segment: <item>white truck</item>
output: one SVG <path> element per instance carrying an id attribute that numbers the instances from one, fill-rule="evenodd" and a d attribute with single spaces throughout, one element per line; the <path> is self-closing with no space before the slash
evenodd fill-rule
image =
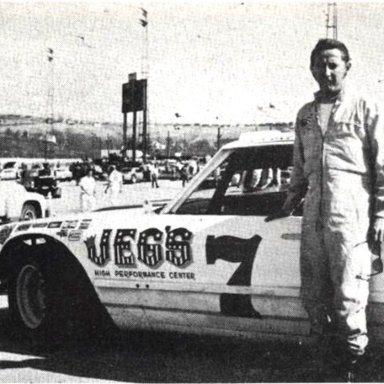
<path id="1" fill-rule="evenodd" d="M 49 203 L 45 197 L 37 193 L 29 192 L 21 185 L 15 182 L 0 182 L 0 223 L 19 220 L 32 220 L 49 216 Z"/>

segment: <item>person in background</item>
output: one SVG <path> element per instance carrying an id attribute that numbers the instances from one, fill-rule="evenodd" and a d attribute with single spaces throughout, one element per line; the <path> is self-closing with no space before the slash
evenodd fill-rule
<path id="1" fill-rule="evenodd" d="M 75 164 L 72 164 L 70 169 L 76 182 L 76 185 L 79 185 L 80 181 L 83 176 L 82 170 L 82 166 L 81 166 L 80 162 L 76 162 Z"/>
<path id="2" fill-rule="evenodd" d="M 180 170 L 180 176 L 182 183 L 182 187 L 183 187 L 189 182 L 190 178 L 189 168 L 188 164 L 183 164 Z"/>
<path id="3" fill-rule="evenodd" d="M 43 163 L 43 170 L 42 168 L 39 172 L 39 176 L 44 176 L 49 177 L 53 176 L 53 172 L 48 162 L 44 162 L 46 163 Z"/>
<path id="4" fill-rule="evenodd" d="M 122 192 L 123 180 L 122 174 L 117 170 L 115 165 L 111 165 L 110 169 L 110 173 L 108 177 L 108 183 L 106 188 L 105 191 L 106 195 L 109 191 L 109 202 L 111 206 L 114 206 L 118 204 L 118 198 L 120 193 Z"/>
<path id="5" fill-rule="evenodd" d="M 199 169 L 198 168 L 197 157 L 194 156 L 189 162 L 189 172 L 192 177 L 197 174 Z"/>
<path id="6" fill-rule="evenodd" d="M 93 176 L 93 171 L 91 168 L 87 170 L 86 175 L 81 178 L 79 184 L 81 191 L 81 208 L 82 212 L 87 212 L 91 211 L 95 208 L 96 182 Z"/>
<path id="7" fill-rule="evenodd" d="M 151 184 L 152 188 L 159 188 L 158 180 L 159 172 L 156 163 L 149 162 L 148 165 L 148 170 L 150 174 Z"/>

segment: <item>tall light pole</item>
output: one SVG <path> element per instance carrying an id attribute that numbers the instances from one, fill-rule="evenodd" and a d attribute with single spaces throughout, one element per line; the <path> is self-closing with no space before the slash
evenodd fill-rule
<path id="1" fill-rule="evenodd" d="M 337 39 L 338 34 L 337 25 L 337 7 L 336 2 L 332 2 L 334 3 L 329 3 L 327 4 L 326 25 L 326 37 L 329 38 L 329 31 L 332 30 L 332 37 L 333 39 Z"/>
<path id="2" fill-rule="evenodd" d="M 142 67 L 141 71 L 142 73 L 142 78 L 147 80 L 144 82 L 143 93 L 143 126 L 142 130 L 143 150 L 143 159 L 145 162 L 147 158 L 148 146 L 148 101 L 147 103 L 148 95 L 148 88 L 149 66 L 149 51 L 148 28 L 148 12 L 145 8 L 140 8 L 142 13 L 142 17 L 140 19 L 140 23 L 144 29 L 144 46 L 142 58 Z"/>
<path id="3" fill-rule="evenodd" d="M 220 148 L 221 144 L 222 133 L 221 130 L 223 126 L 219 124 L 217 130 L 217 152 Z M 216 121 L 220 120 L 219 119 L 218 115 L 217 117 L 216 115 Z"/>
<path id="4" fill-rule="evenodd" d="M 51 133 L 53 133 L 54 115 L 54 50 L 51 48 L 47 48 L 47 56 L 49 67 L 49 75 L 47 91 L 47 101 L 48 109 L 47 113 L 49 117 L 47 122 L 50 124 L 51 129 Z M 47 161 L 48 153 L 48 134 L 46 126 L 45 135 L 44 157 Z"/>

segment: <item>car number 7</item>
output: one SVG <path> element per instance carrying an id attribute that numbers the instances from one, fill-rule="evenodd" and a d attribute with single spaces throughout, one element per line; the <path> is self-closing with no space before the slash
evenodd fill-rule
<path id="1" fill-rule="evenodd" d="M 252 269 L 253 265 L 259 245 L 262 239 L 258 234 L 249 239 L 244 239 L 231 236 L 224 236 L 216 237 L 208 234 L 206 241 L 206 259 L 208 265 L 214 264 L 218 259 L 233 263 L 241 263 L 235 271 L 226 284 L 232 286 L 251 286 Z M 242 294 L 222 293 L 220 296 L 220 305 L 221 313 L 228 316 L 247 317 L 261 318 L 260 313 L 253 308 L 250 294 Z"/>

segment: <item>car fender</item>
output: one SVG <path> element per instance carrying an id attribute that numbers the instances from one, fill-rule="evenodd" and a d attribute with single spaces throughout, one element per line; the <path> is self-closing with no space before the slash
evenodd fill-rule
<path id="1" fill-rule="evenodd" d="M 55 262 L 60 262 L 70 266 L 74 270 L 80 271 L 80 275 L 91 285 L 92 285 L 87 272 L 87 263 L 76 255 L 68 246 L 69 245 L 59 239 L 58 240 L 54 234 L 50 235 L 46 233 L 34 231 L 28 232 L 24 232 L 24 228 L 28 231 L 29 222 L 17 224 L 8 225 L 13 232 L 4 243 L 0 251 L 0 280 L 7 280 L 14 265 L 16 265 L 21 258 L 28 257 L 33 254 L 40 254 L 45 253 L 44 256 Z M 43 225 L 38 222 L 34 225 Z"/>
<path id="2" fill-rule="evenodd" d="M 102 327 L 110 325 L 113 325 L 111 318 L 102 304 L 100 298 L 80 261 L 63 242 L 56 239 L 52 236 L 40 233 L 18 233 L 16 227 L 16 231 L 8 240 L 0 252 L 0 277 L 1 283 L 7 284 L 14 273 L 14 268 L 19 265 L 23 259 L 33 257 L 40 259 L 48 270 L 53 279 L 63 279 L 68 286 L 64 293 L 70 297 L 72 305 L 78 305 L 78 316 L 82 310 L 87 320 L 92 319 L 93 327 L 97 324 Z"/>
<path id="3" fill-rule="evenodd" d="M 0 183 L 0 216 L 5 217 L 12 220 L 18 220 L 20 217 L 22 209 L 25 203 L 29 202 L 38 206 L 43 216 L 45 216 L 47 208 L 47 203 L 44 197 L 36 193 L 26 191 L 24 187 L 17 183 L 10 182 L 8 183 Z"/>
<path id="4" fill-rule="evenodd" d="M 37 193 L 33 192 L 28 192 L 24 190 L 19 194 L 12 194 L 11 196 L 7 196 L 6 201 L 6 216 L 11 219 L 15 219 L 15 220 L 19 219 L 24 205 L 28 203 L 36 205 L 40 208 L 40 211 L 43 218 L 50 214 L 46 211 L 48 211 L 48 207 L 47 200 L 41 195 Z"/>

